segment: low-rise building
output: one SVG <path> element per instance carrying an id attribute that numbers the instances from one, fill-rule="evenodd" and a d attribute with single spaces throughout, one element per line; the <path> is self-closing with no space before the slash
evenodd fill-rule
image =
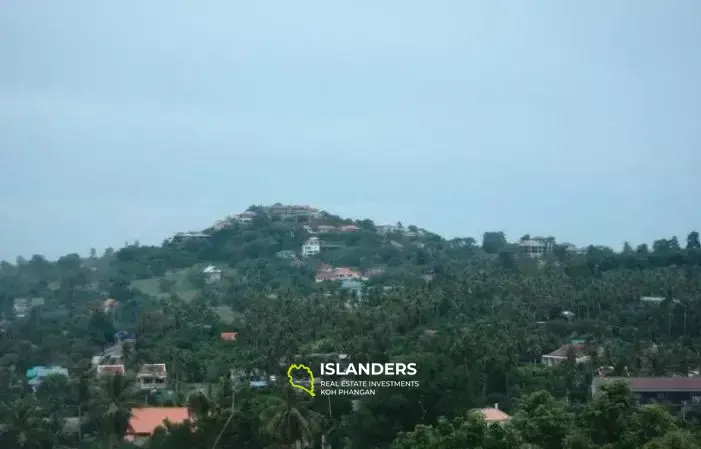
<path id="1" fill-rule="evenodd" d="M 146 364 L 142 366 L 136 376 L 138 382 L 141 389 L 161 389 L 166 387 L 167 383 L 167 372 L 165 363 L 157 363 L 155 364 Z"/>
<path id="2" fill-rule="evenodd" d="M 319 239 L 316 237 L 310 237 L 302 246 L 302 257 L 309 257 L 314 256 L 319 254 L 321 250 L 321 245 Z"/>
<path id="3" fill-rule="evenodd" d="M 521 240 L 518 245 L 523 253 L 529 256 L 534 257 L 539 257 L 551 252 L 554 248 L 555 242 L 553 238 L 533 237 L 535 238 L 525 239 Z"/>
<path id="4" fill-rule="evenodd" d="M 680 406 L 701 406 L 701 377 L 595 377 L 592 382 L 591 389 L 592 396 L 596 395 L 602 385 L 606 385 L 618 382 L 623 382 L 629 387 L 639 402 L 644 404 L 657 402 L 670 404 Z"/>
<path id="5" fill-rule="evenodd" d="M 573 357 L 576 363 L 582 363 L 591 359 L 586 352 L 586 348 L 585 344 L 579 343 L 571 343 L 564 345 L 549 354 L 542 355 L 541 360 L 544 365 L 552 366 L 564 362 L 571 356 Z"/>
<path id="6" fill-rule="evenodd" d="M 220 268 L 210 265 L 204 268 L 202 272 L 206 283 L 210 284 L 215 283 L 221 281 L 222 275 L 222 271 Z"/>
<path id="7" fill-rule="evenodd" d="M 404 228 L 401 224 L 393 225 L 386 224 L 384 225 L 377 225 L 376 228 L 377 233 L 385 235 L 387 234 L 396 233 L 402 233 L 406 230 Z"/>
<path id="8" fill-rule="evenodd" d="M 486 422 L 490 424 L 494 423 L 503 424 L 507 422 L 511 419 L 511 416 L 499 409 L 498 404 L 495 404 L 494 407 L 483 408 L 474 410 L 477 413 L 481 415 Z"/>
<path id="9" fill-rule="evenodd" d="M 319 225 L 316 230 L 319 233 L 330 233 L 335 232 L 339 229 L 334 226 L 330 225 Z"/>
<path id="10" fill-rule="evenodd" d="M 351 225 L 345 225 L 340 227 L 339 230 L 341 232 L 355 232 L 360 230 L 361 228 L 355 225 Z"/>
<path id="11" fill-rule="evenodd" d="M 25 318 L 28 314 L 31 309 L 45 305 L 45 299 L 42 297 L 35 297 L 31 298 L 15 298 L 14 301 L 13 308 L 14 314 L 16 318 Z"/>
<path id="12" fill-rule="evenodd" d="M 331 281 L 358 280 L 366 280 L 362 275 L 355 271 L 349 268 L 343 267 L 338 267 L 330 270 L 326 269 L 318 271 L 315 280 L 316 282 Z"/>
<path id="13" fill-rule="evenodd" d="M 239 334 L 236 332 L 222 332 L 220 335 L 221 340 L 226 341 L 236 341 L 238 337 Z"/>

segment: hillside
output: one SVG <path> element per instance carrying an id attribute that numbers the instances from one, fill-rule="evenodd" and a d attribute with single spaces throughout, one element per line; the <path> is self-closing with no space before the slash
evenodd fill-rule
<path id="1" fill-rule="evenodd" d="M 697 231 L 689 233 L 683 246 L 676 237 L 617 251 L 602 247 L 575 248 L 552 237 L 523 236 L 511 242 L 500 232 L 449 240 L 415 226 L 376 224 L 369 220 L 348 220 L 307 206 L 256 206 L 217 222 L 200 231 L 177 234 L 157 246 L 132 245 L 83 258 L 71 253 L 52 263 L 40 256 L 0 265 L 0 395 L 7 404 L 0 411 L 0 447 L 18 447 L 17 433 L 3 432 L 17 422 L 13 410 L 30 410 L 41 419 L 22 424 L 42 431 L 31 434 L 36 447 L 108 447 L 128 433 L 129 413 L 152 408 L 188 406 L 198 421 L 196 429 L 182 424 L 143 443 L 154 449 L 205 447 L 236 448 L 293 447 L 296 440 L 346 449 L 461 449 L 465 447 L 534 448 L 665 448 L 672 444 L 695 448 L 701 429 L 693 420 L 701 416 L 693 404 L 701 389 L 701 248 Z M 318 369 L 320 362 L 416 364 L 417 375 L 374 377 L 418 383 L 325 397 L 296 394 L 287 383 L 287 366 L 302 363 Z M 79 431 L 59 432 L 56 423 L 83 423 Z M 639 383 L 661 385 L 652 398 Z M 664 401 L 670 408 L 644 406 L 635 402 Z M 493 428 L 483 420 L 503 419 L 509 422 Z M 62 374 L 44 378 L 35 373 L 50 369 Z M 291 422 L 278 420 L 292 410 L 295 417 Z M 363 377 L 346 375 L 342 379 L 359 383 Z M 592 398 L 592 385 L 600 392 Z"/>

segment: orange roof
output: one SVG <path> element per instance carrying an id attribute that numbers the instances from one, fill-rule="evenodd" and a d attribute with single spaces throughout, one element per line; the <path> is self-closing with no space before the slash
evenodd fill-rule
<path id="1" fill-rule="evenodd" d="M 483 408 L 476 411 L 482 414 L 486 422 L 500 422 L 509 420 L 511 417 L 507 414 L 497 408 Z"/>
<path id="2" fill-rule="evenodd" d="M 187 407 L 145 407 L 132 409 L 132 416 L 130 420 L 130 433 L 138 435 L 151 435 L 157 427 L 162 426 L 166 420 L 174 424 L 179 424 L 190 418 Z"/>

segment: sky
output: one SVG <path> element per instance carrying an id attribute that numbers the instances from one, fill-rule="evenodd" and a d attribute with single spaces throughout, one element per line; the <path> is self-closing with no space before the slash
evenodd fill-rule
<path id="1" fill-rule="evenodd" d="M 619 249 L 625 240 L 635 244 L 678 235 L 682 244 L 690 230 L 701 228 L 701 178 L 698 174 L 701 150 L 701 3 L 697 0 L 488 1 L 432 0 L 251 2 L 171 0 L 96 2 L 92 0 L 42 1 L 2 0 L 0 10 L 0 260 L 41 253 L 50 258 L 134 242 L 156 244 L 176 232 L 205 229 L 216 220 L 254 204 L 282 203 L 309 204 L 343 216 L 418 225 L 448 237 L 472 236 L 480 240 L 484 231 L 503 230 L 511 241 L 524 234 L 549 235 L 580 245 L 605 244 Z"/>

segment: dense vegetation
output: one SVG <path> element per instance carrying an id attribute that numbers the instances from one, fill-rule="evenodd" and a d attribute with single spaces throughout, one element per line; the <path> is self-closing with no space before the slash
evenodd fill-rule
<path id="1" fill-rule="evenodd" d="M 578 254 L 559 244 L 541 258 L 526 257 L 499 232 L 485 233 L 480 246 L 473 238 L 447 240 L 415 228 L 406 233 L 379 234 L 371 220 L 355 222 L 358 232 L 319 234 L 330 246 L 315 258 L 291 260 L 277 256 L 280 251 L 299 249 L 313 227 L 354 223 L 335 216 L 287 221 L 260 212 L 251 223 L 206 230 L 208 238 L 167 241 L 161 246 L 133 245 L 84 258 L 72 253 L 52 263 L 39 255 L 0 265 L 0 309 L 4 318 L 0 343 L 0 448 L 132 447 L 123 441 L 132 408 L 144 405 L 189 405 L 197 424 L 170 425 L 147 443 L 153 449 L 207 448 L 330 447 L 335 449 L 590 448 L 701 448 L 695 415 L 662 405 L 640 406 L 623 384 L 614 385 L 592 400 L 589 390 L 596 368 L 609 365 L 615 375 L 686 375 L 698 369 L 701 358 L 701 250 L 698 233 L 691 231 L 684 246 L 673 238 L 619 251 L 593 246 Z M 349 397 L 310 397 L 288 390 L 280 361 L 303 361 L 309 353 L 349 353 L 354 360 L 377 362 L 403 360 L 417 363 L 420 388 L 379 388 L 376 395 L 362 397 L 355 411 Z M 137 341 L 124 347 L 124 363 L 131 374 L 143 364 L 163 362 L 168 365 L 169 391 L 138 393 L 131 375 L 96 378 L 89 359 L 111 345 L 118 330 L 135 333 Z M 371 278 L 361 298 L 330 283 L 314 283 L 314 274 L 321 263 L 365 270 L 376 268 L 384 274 Z M 574 339 L 586 341 L 592 361 L 578 364 L 571 360 L 551 368 L 540 364 L 540 356 Z M 70 377 L 49 376 L 34 394 L 26 381 L 25 372 L 34 365 L 67 366 Z M 259 390 L 229 379 L 230 371 L 278 373 L 279 383 Z M 488 425 L 471 410 L 496 404 L 514 417 L 507 425 Z M 39 297 L 46 300 L 22 318 L 14 316 L 14 299 Z M 225 270 L 221 282 L 205 283 L 200 269 L 210 263 Z M 107 297 L 119 300 L 119 307 L 106 313 L 100 306 Z M 67 431 L 66 418 L 79 417 L 78 432 Z M 237 342 L 221 341 L 220 332 L 239 332 Z M 660 303 L 640 302 L 642 296 L 664 297 Z"/>

